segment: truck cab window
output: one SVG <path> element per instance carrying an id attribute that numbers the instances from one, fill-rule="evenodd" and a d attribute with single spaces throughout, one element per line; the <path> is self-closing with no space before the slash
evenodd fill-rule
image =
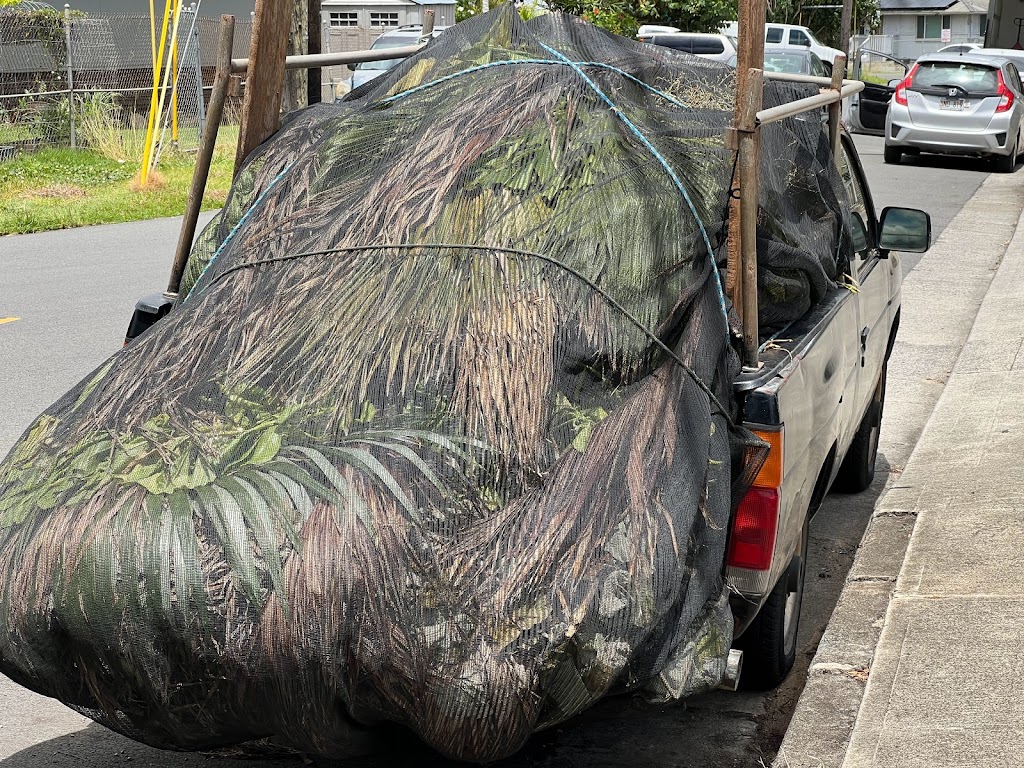
<path id="1" fill-rule="evenodd" d="M 838 168 L 847 193 L 851 212 L 859 214 L 866 227 L 870 230 L 872 226 L 867 209 L 866 199 L 861 181 L 850 161 L 847 154 L 846 148 L 841 145 L 838 157 Z M 855 254 L 854 260 L 855 268 L 859 269 L 867 260 L 870 250 L 865 249 Z"/>

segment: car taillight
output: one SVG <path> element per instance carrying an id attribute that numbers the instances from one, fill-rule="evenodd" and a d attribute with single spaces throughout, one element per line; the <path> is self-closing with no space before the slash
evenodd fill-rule
<path id="1" fill-rule="evenodd" d="M 750 489 L 741 501 L 734 518 L 728 550 L 727 566 L 764 571 L 770 569 L 774 552 L 779 510 L 779 493 L 777 489 L 759 488 L 755 486 Z"/>
<path id="2" fill-rule="evenodd" d="M 1008 111 L 1013 106 L 1015 97 L 1010 89 L 1006 85 L 1002 75 L 1001 70 L 997 70 L 998 84 L 998 93 L 1000 100 L 995 111 L 998 113 Z"/>
<path id="3" fill-rule="evenodd" d="M 774 431 L 754 430 L 757 435 L 770 444 L 769 454 L 754 482 L 741 501 L 734 516 L 730 533 L 726 564 L 730 567 L 761 571 L 769 571 L 773 559 L 780 505 L 780 489 L 783 477 L 784 436 L 783 429 Z"/>
<path id="4" fill-rule="evenodd" d="M 907 73 L 905 77 L 895 89 L 894 98 L 897 104 L 904 106 L 908 105 L 906 90 L 910 85 L 913 77 L 918 68 L 918 64 L 915 63 Z"/>

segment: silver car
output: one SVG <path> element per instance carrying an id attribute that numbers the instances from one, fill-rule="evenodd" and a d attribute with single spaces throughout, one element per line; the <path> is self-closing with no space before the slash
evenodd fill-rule
<path id="1" fill-rule="evenodd" d="M 922 56 L 895 89 L 886 117 L 884 159 L 886 163 L 899 163 L 903 154 L 926 152 L 993 158 L 996 170 L 1012 173 L 1024 144 L 1021 139 L 1022 119 L 1024 115 L 1024 92 L 1016 66 L 1006 58 L 975 54 L 935 54 Z"/>

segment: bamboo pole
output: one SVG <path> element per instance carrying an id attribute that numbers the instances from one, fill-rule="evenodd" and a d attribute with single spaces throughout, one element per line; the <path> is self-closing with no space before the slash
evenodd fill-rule
<path id="1" fill-rule="evenodd" d="M 840 137 L 841 99 L 838 99 L 828 106 L 828 126 L 830 143 L 834 157 L 838 159 Z M 841 95 L 847 60 L 845 54 L 835 57 L 832 73 L 831 89 Z"/>
<path id="2" fill-rule="evenodd" d="M 234 16 L 222 15 L 220 23 L 216 73 L 202 137 L 197 153 L 196 164 L 190 188 L 171 272 L 165 297 L 173 300 L 177 298 L 184 269 L 193 241 L 214 151 L 231 73 L 231 56 L 235 20 Z"/>

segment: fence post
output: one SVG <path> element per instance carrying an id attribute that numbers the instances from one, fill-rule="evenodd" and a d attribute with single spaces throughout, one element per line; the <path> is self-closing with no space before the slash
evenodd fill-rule
<path id="1" fill-rule="evenodd" d="M 73 73 L 71 23 L 70 4 L 64 4 L 64 27 L 66 46 L 66 62 L 68 86 L 69 117 L 70 123 L 70 144 L 72 149 L 77 149 Z"/>

